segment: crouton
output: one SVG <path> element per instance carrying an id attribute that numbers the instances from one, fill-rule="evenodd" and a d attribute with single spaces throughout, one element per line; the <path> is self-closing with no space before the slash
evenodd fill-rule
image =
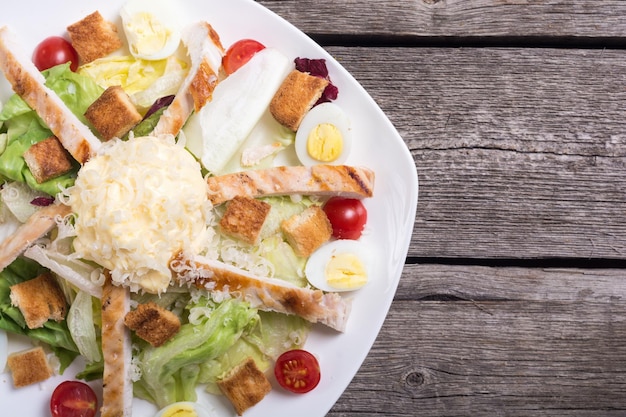
<path id="1" fill-rule="evenodd" d="M 114 24 L 105 20 L 99 12 L 95 11 L 81 20 L 70 25 L 67 29 L 71 42 L 79 57 L 81 65 L 85 64 L 107 55 L 122 47 L 123 43 Z"/>
<path id="2" fill-rule="evenodd" d="M 142 120 L 142 116 L 137 110 L 127 93 L 119 86 L 110 86 L 103 92 L 101 96 L 90 105 L 84 115 L 99 133 L 103 140 L 109 140 L 116 137 L 121 138 L 125 135 L 137 124 Z"/>
<path id="3" fill-rule="evenodd" d="M 218 386 L 223 394 L 227 397 L 234 407 L 239 416 L 243 415 L 244 411 L 255 405 L 263 399 L 271 390 L 271 384 L 263 372 L 257 367 L 255 362 L 252 358 L 248 358 L 234 368 L 222 379 L 217 382 Z"/>
<path id="4" fill-rule="evenodd" d="M 144 304 L 139 304 L 136 309 L 127 313 L 123 321 L 127 327 L 134 331 L 137 336 L 149 342 L 152 346 L 157 347 L 162 345 L 180 330 L 181 324 L 180 319 L 173 313 L 152 302 Z"/>
<path id="5" fill-rule="evenodd" d="M 332 234 L 332 227 L 324 211 L 318 206 L 312 206 L 282 222 L 281 228 L 287 241 L 298 255 L 303 257 L 307 257 L 317 249 L 321 245 L 329 240 Z"/>
<path id="6" fill-rule="evenodd" d="M 12 305 L 18 307 L 24 318 L 29 329 L 41 328 L 48 320 L 54 320 L 58 322 L 64 320 L 67 312 L 67 304 L 62 291 L 52 275 L 46 272 L 37 277 L 10 287 L 10 297 Z"/>
<path id="7" fill-rule="evenodd" d="M 41 183 L 57 177 L 69 172 L 72 168 L 72 158 L 55 135 L 32 145 L 24 152 L 23 156 L 26 164 L 30 170 L 37 183 Z"/>
<path id="8" fill-rule="evenodd" d="M 258 240 L 261 230 L 266 219 L 269 214 L 271 207 L 268 203 L 250 197 L 236 196 L 228 204 L 224 214 L 220 221 L 220 228 L 224 233 L 239 239 L 250 244 L 255 244 Z"/>
<path id="9" fill-rule="evenodd" d="M 272 115 L 278 122 L 292 130 L 296 131 L 305 115 L 315 104 L 318 101 L 329 82 L 328 80 L 295 70 L 293 70 L 285 79 L 271 101 L 269 108 Z"/>
<path id="10" fill-rule="evenodd" d="M 22 387 L 43 381 L 52 376 L 52 371 L 47 359 L 46 355 L 42 347 L 36 347 L 22 351 L 11 353 L 7 359 L 7 364 L 12 374 L 13 384 L 16 388 Z"/>

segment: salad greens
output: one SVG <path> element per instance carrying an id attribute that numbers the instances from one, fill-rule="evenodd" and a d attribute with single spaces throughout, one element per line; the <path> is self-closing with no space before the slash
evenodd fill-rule
<path id="1" fill-rule="evenodd" d="M 134 394 L 161 407 L 177 401 L 194 401 L 198 384 L 205 384 L 208 392 L 219 393 L 216 382 L 229 370 L 250 356 L 264 372 L 280 354 L 303 345 L 310 329 L 310 323 L 297 316 L 258 311 L 247 303 L 236 299 L 215 300 L 205 291 L 180 292 L 173 291 L 161 294 L 132 294 L 132 303 L 154 302 L 178 315 L 182 324 L 180 331 L 163 345 L 155 347 L 133 335 Z M 87 380 L 102 378 L 104 364 L 100 333 L 101 321 L 99 300 L 71 285 L 68 281 L 59 280 L 70 306 L 66 320 L 61 322 L 48 321 L 41 329 L 28 329 L 21 311 L 10 302 L 10 286 L 40 275 L 46 269 L 31 260 L 20 257 L 0 273 L 0 329 L 25 336 L 49 346 L 59 359 L 61 373 L 81 354 L 87 364 L 76 377 Z M 143 105 L 147 108 L 154 97 L 167 98 L 163 93 L 177 85 L 188 69 L 175 59 L 153 63 L 137 62 L 124 58 L 113 58 L 86 67 L 79 73 L 72 72 L 66 63 L 42 72 L 47 84 L 82 122 L 91 127 L 83 114 L 105 89 L 95 80 L 114 76 L 137 88 L 136 94 L 145 99 Z M 31 189 L 54 196 L 60 191 L 73 185 L 80 166 L 77 162 L 71 172 L 43 183 L 37 183 L 24 160 L 23 154 L 32 145 L 53 135 L 41 118 L 17 95 L 12 95 L 0 110 L 0 180 L 27 185 Z M 305 259 L 297 256 L 293 250 L 278 234 L 281 222 L 314 203 L 309 197 L 295 202 L 290 197 L 271 197 L 264 200 L 273 206 L 261 235 L 262 241 L 258 248 L 236 248 L 236 257 L 242 257 L 245 261 L 260 255 L 273 264 L 273 274 L 301 287 L 307 284 L 304 274 Z M 77 274 L 91 275 L 91 264 L 72 257 L 71 240 L 59 230 L 59 237 L 45 248 L 45 254 L 51 261 L 63 266 L 70 266 Z M 135 136 L 149 135 L 170 101 L 157 101 L 152 112 L 132 130 Z M 293 135 L 282 128 L 270 137 L 285 147 L 293 143 Z M 151 74 L 151 82 L 158 76 L 164 76 L 163 81 L 150 88 L 135 85 L 148 79 L 147 74 Z M 264 164 L 272 158 L 265 157 Z"/>
<path id="2" fill-rule="evenodd" d="M 0 119 L 7 134 L 7 146 L 0 156 L 0 175 L 6 179 L 26 183 L 30 188 L 55 196 L 62 188 L 66 188 L 72 185 L 79 167 L 76 162 L 73 170 L 59 177 L 41 183 L 37 183 L 25 162 L 22 156 L 30 146 L 53 135 L 35 111 L 30 108 L 22 98 L 15 94 L 7 100 L 0 113 Z M 103 90 L 91 78 L 77 74 L 71 71 L 68 63 L 57 66 L 43 72 L 47 86 L 53 90 L 82 122 L 89 125 L 84 116 L 86 109 L 99 97 Z"/>
<path id="3" fill-rule="evenodd" d="M 179 332 L 165 344 L 156 348 L 149 345 L 142 346 L 137 356 L 137 361 L 142 377 L 135 385 L 135 394 L 163 407 L 172 402 L 197 399 L 195 391 L 202 363 L 220 357 L 246 332 L 250 331 L 257 323 L 259 319 L 256 309 L 250 308 L 246 303 L 231 299 L 216 305 L 205 297 L 188 305 L 189 310 L 199 309 L 203 312 L 195 324 L 189 323 L 183 324 Z"/>
<path id="4" fill-rule="evenodd" d="M 80 354 L 70 334 L 66 321 L 59 322 L 47 321 L 42 328 L 29 329 L 23 316 L 19 309 L 11 304 L 10 295 L 10 287 L 38 276 L 46 270 L 34 262 L 21 258 L 20 257 L 0 273 L 0 329 L 17 334 L 24 335 L 34 340 L 47 344 L 59 359 L 61 373 Z"/>

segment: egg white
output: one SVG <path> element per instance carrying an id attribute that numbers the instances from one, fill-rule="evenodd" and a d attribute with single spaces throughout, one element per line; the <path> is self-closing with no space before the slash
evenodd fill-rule
<path id="1" fill-rule="evenodd" d="M 150 60 L 158 60 L 166 58 L 171 55 L 178 49 L 181 40 L 182 18 L 178 8 L 173 1 L 163 0 L 128 0 L 120 10 L 123 28 L 129 45 L 131 54 L 136 58 Z M 162 25 L 170 34 L 163 48 L 158 51 L 151 53 L 136 52 L 133 47 L 141 36 L 132 29 L 129 25 L 133 17 L 140 13 L 152 14 L 155 23 Z"/>
<path id="2" fill-rule="evenodd" d="M 296 133 L 295 146 L 296 153 L 301 163 L 306 166 L 316 165 L 321 163 L 337 165 L 345 163 L 351 151 L 352 143 L 350 120 L 343 110 L 336 104 L 329 102 L 320 104 L 312 108 L 304 117 Z M 317 126 L 324 123 L 332 124 L 340 131 L 343 141 L 343 147 L 342 152 L 334 161 L 326 162 L 321 162 L 311 157 L 307 150 L 307 142 L 310 132 Z"/>
<path id="3" fill-rule="evenodd" d="M 337 240 L 331 241 L 323 245 L 314 252 L 309 258 L 306 265 L 305 270 L 306 277 L 311 285 L 323 291 L 332 292 L 353 291 L 363 287 L 358 287 L 347 289 L 336 288 L 328 284 L 326 278 L 325 269 L 332 256 L 345 253 L 357 256 L 362 263 L 367 273 L 367 282 L 371 281 L 373 268 L 371 260 L 372 256 L 371 250 L 368 245 L 358 240 Z"/>
<path id="4" fill-rule="evenodd" d="M 217 415 L 204 406 L 195 402 L 185 401 L 174 403 L 169 405 L 160 410 L 154 417 L 161 417 L 169 411 L 175 410 L 180 406 L 186 407 L 190 405 L 199 417 L 214 417 Z"/>

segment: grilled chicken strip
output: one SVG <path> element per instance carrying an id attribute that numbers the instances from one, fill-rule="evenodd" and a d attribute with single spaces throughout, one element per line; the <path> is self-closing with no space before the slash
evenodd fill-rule
<path id="1" fill-rule="evenodd" d="M 249 302 L 252 307 L 262 310 L 297 315 L 313 323 L 320 323 L 342 332 L 345 330 L 351 307 L 350 302 L 336 293 L 325 293 L 319 290 L 298 287 L 280 279 L 259 277 L 240 269 L 215 260 L 199 256 L 189 258 L 182 254 L 178 254 L 171 263 L 170 267 L 181 284 L 191 284 L 209 291 L 224 292 Z"/>
<path id="2" fill-rule="evenodd" d="M 374 178 L 374 172 L 366 168 L 338 165 L 317 165 L 312 167 L 298 166 L 286 166 L 257 170 L 252 170 L 207 178 L 209 189 L 209 199 L 215 206 L 232 199 L 236 196 L 260 197 L 265 196 L 297 194 L 324 196 L 337 195 L 352 198 L 361 198 L 373 196 Z"/>
<path id="3" fill-rule="evenodd" d="M 211 99 L 213 91 L 218 82 L 218 76 L 224 49 L 217 34 L 210 24 L 201 21 L 187 29 L 183 41 L 188 49 L 192 65 L 190 71 L 177 92 L 173 101 L 160 118 L 153 132 L 154 135 L 169 134 L 176 136 L 193 111 L 197 111 L 205 105 Z"/>
<path id="4" fill-rule="evenodd" d="M 9 265 L 26 250 L 38 239 L 44 236 L 54 228 L 57 224 L 57 220 L 66 216 L 71 213 L 71 207 L 60 204 L 54 204 L 42 208 L 38 210 L 10 236 L 0 244 L 0 272 Z"/>
<path id="5" fill-rule="evenodd" d="M 13 91 L 19 95 L 41 118 L 58 139 L 66 150 L 81 164 L 85 163 L 101 146 L 100 140 L 91 132 L 89 128 L 76 117 L 59 97 L 52 90 L 45 86 L 45 79 L 32 62 L 30 58 L 21 54 L 21 48 L 15 41 L 13 35 L 7 27 L 1 27 L 0 32 L 0 68 L 12 86 Z"/>
<path id="6" fill-rule="evenodd" d="M 132 417 L 132 410 L 133 390 L 130 369 L 132 356 L 130 331 L 124 324 L 124 317 L 130 310 L 130 293 L 127 288 L 114 285 L 111 280 L 110 274 L 106 271 L 106 279 L 102 291 L 101 303 L 102 307 L 102 349 L 104 361 L 103 382 L 103 392 L 101 412 L 101 417 Z"/>

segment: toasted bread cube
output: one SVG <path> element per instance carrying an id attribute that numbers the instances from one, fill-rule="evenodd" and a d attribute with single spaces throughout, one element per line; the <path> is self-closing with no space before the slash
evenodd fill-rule
<path id="1" fill-rule="evenodd" d="M 305 115 L 315 104 L 318 101 L 329 82 L 328 80 L 295 70 L 293 70 L 285 79 L 271 101 L 269 108 L 272 115 L 278 122 L 292 130 L 296 131 Z"/>
<path id="2" fill-rule="evenodd" d="M 250 244 L 255 244 L 258 240 L 263 225 L 272 207 L 268 203 L 249 197 L 237 196 L 228 203 L 226 210 L 220 221 L 220 226 L 222 231 L 227 234 Z"/>
<path id="3" fill-rule="evenodd" d="M 271 390 L 271 384 L 265 375 L 257 366 L 252 358 L 249 358 L 234 368 L 222 379 L 217 382 L 218 386 L 223 394 L 230 400 L 239 416 L 243 415 L 244 411 L 255 405 L 263 399 Z"/>
<path id="4" fill-rule="evenodd" d="M 52 376 L 52 371 L 47 359 L 46 355 L 42 347 L 37 347 L 10 354 L 7 359 L 7 364 L 11 372 L 14 386 L 17 388 L 26 386 L 43 381 Z"/>
<path id="5" fill-rule="evenodd" d="M 67 312 L 67 304 L 62 291 L 53 276 L 49 273 L 43 273 L 37 277 L 10 287 L 10 297 L 12 304 L 20 310 L 25 319 L 27 325 L 29 329 L 41 328 L 47 320 L 54 320 L 58 322 L 64 320 Z"/>
<path id="6" fill-rule="evenodd" d="M 41 183 L 57 177 L 69 172 L 72 168 L 72 160 L 71 156 L 63 146 L 56 136 L 52 136 L 40 142 L 33 144 L 24 152 L 23 156 L 26 163 L 37 183 Z"/>
<path id="7" fill-rule="evenodd" d="M 172 312 L 152 302 L 144 304 L 139 304 L 136 309 L 127 313 L 123 321 L 127 327 L 134 331 L 136 335 L 149 343 L 154 347 L 158 347 L 162 345 L 179 331 L 181 326 L 180 319 Z"/>
<path id="8" fill-rule="evenodd" d="M 99 133 L 104 140 L 109 140 L 116 137 L 121 138 L 142 120 L 142 116 L 137 110 L 127 93 L 119 86 L 110 86 L 103 92 L 101 96 L 90 105 L 86 111 L 85 116 Z"/>
<path id="9" fill-rule="evenodd" d="M 329 240 L 332 234 L 332 227 L 328 218 L 320 206 L 312 206 L 282 222 L 281 228 L 287 241 L 298 255 L 303 257 L 307 257 L 323 244 Z"/>
<path id="10" fill-rule="evenodd" d="M 70 25 L 67 29 L 72 45 L 76 51 L 82 64 L 86 64 L 111 53 L 122 47 L 123 43 L 114 24 L 105 20 L 99 12 L 95 11 L 81 20 Z"/>

